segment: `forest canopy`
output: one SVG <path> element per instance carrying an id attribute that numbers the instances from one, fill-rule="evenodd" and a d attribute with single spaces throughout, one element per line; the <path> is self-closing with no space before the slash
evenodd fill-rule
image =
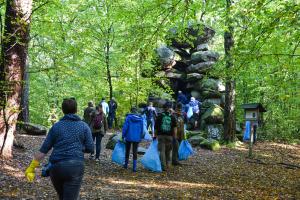
<path id="1" fill-rule="evenodd" d="M 141 75 L 145 72 L 152 71 L 155 67 L 153 60 L 155 56 L 155 49 L 163 44 L 168 44 L 168 35 L 171 29 L 176 27 L 180 35 L 184 37 L 185 28 L 192 23 L 199 23 L 207 25 L 216 31 L 216 35 L 209 44 L 211 48 L 218 52 L 221 56 L 217 66 L 211 74 L 225 79 L 229 77 L 236 81 L 236 100 L 237 120 L 243 123 L 243 111 L 239 105 L 246 103 L 259 102 L 266 107 L 264 130 L 262 136 L 268 139 L 288 139 L 299 138 L 300 104 L 299 92 L 300 38 L 300 5 L 298 0 L 260 0 L 256 1 L 242 0 L 231 2 L 229 17 L 226 8 L 226 1 L 206 0 L 202 1 L 186 0 L 144 0 L 140 1 L 122 0 L 43 0 L 33 2 L 30 29 L 28 76 L 29 90 L 29 110 L 31 122 L 44 125 L 50 127 L 53 116 L 61 117 L 60 104 L 64 97 L 75 97 L 79 103 L 80 115 L 90 99 L 97 103 L 104 97 L 108 99 L 113 95 L 120 106 L 117 113 L 118 117 L 121 121 L 129 110 L 130 106 L 145 102 L 150 93 L 155 93 L 161 95 L 171 91 L 162 91 L 154 82 L 154 78 L 147 78 Z M 229 20 L 233 28 L 234 45 L 231 51 L 233 67 L 229 69 L 225 67 L 224 40 L 223 35 L 228 28 L 225 22 Z M 4 24 L 5 1 L 1 1 L 1 20 Z"/>

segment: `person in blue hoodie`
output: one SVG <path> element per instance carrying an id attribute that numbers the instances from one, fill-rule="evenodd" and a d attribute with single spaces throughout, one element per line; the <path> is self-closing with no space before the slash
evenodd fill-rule
<path id="1" fill-rule="evenodd" d="M 84 153 L 94 153 L 94 146 L 91 131 L 88 125 L 84 122 L 83 122 L 79 116 L 75 114 L 77 111 L 77 101 L 73 98 L 63 99 L 62 106 L 62 110 L 64 114 L 63 118 L 52 126 L 47 135 L 39 151 L 35 154 L 31 163 L 24 173 L 29 182 L 33 181 L 35 177 L 35 168 L 39 167 L 41 162 L 45 157 L 48 152 L 52 149 L 49 161 L 51 165 L 49 172 L 52 183 L 60 199 L 78 199 L 84 172 Z"/>
<path id="2" fill-rule="evenodd" d="M 137 168 L 137 155 L 138 145 L 141 141 L 143 137 L 143 130 L 144 124 L 142 116 L 138 115 L 137 108 L 133 107 L 131 109 L 131 113 L 126 116 L 125 122 L 123 126 L 122 133 L 122 137 L 124 141 L 125 139 L 126 145 L 125 161 L 124 168 L 127 169 L 128 167 L 129 156 L 131 147 L 132 145 L 133 149 L 133 172 L 136 172 Z"/>

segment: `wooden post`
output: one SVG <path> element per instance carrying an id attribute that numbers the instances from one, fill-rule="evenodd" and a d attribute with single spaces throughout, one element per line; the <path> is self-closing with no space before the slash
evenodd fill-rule
<path id="1" fill-rule="evenodd" d="M 249 155 L 248 153 L 249 158 L 252 158 L 253 156 L 252 152 L 253 148 L 253 144 L 254 138 L 252 126 L 251 125 L 250 135 L 249 150 Z"/>

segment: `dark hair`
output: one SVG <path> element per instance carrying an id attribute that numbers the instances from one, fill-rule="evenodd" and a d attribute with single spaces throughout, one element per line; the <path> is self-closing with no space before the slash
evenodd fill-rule
<path id="1" fill-rule="evenodd" d="M 164 109 L 168 109 L 172 108 L 172 103 L 170 102 L 166 102 L 163 106 Z"/>
<path id="2" fill-rule="evenodd" d="M 97 109 L 102 108 L 103 108 L 102 104 L 99 104 L 97 107 Z"/>
<path id="3" fill-rule="evenodd" d="M 106 100 L 105 96 L 104 98 L 103 96 L 102 100 Z"/>
<path id="4" fill-rule="evenodd" d="M 132 106 L 131 109 L 131 113 L 137 113 L 138 111 L 136 107 L 134 106 Z"/>
<path id="5" fill-rule="evenodd" d="M 93 107 L 93 103 L 94 102 L 90 101 L 88 102 L 88 106 Z"/>
<path id="6" fill-rule="evenodd" d="M 62 106 L 62 110 L 64 114 L 75 114 L 77 111 L 77 103 L 75 99 L 76 98 L 71 97 L 73 98 L 69 98 L 63 99 Z"/>

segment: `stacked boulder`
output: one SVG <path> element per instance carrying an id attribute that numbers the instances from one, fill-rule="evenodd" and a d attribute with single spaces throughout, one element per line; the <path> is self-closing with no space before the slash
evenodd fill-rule
<path id="1" fill-rule="evenodd" d="M 161 46 L 157 49 L 157 53 L 160 65 L 159 70 L 154 75 L 158 77 L 159 85 L 164 86 L 166 83 L 166 79 L 168 80 L 167 85 L 173 90 L 174 94 L 173 98 L 177 98 L 178 91 L 181 91 L 189 97 L 193 96 L 194 97 L 202 102 L 201 114 L 201 118 L 199 122 L 201 125 L 201 129 L 207 132 L 207 138 L 220 139 L 223 129 L 223 121 L 224 123 L 223 110 L 225 87 L 220 79 L 209 75 L 209 73 L 219 59 L 219 55 L 216 51 L 209 50 L 209 42 L 215 34 L 214 30 L 206 26 L 199 24 L 195 25 L 192 25 L 187 28 L 184 36 L 179 37 L 176 29 L 172 29 L 169 36 L 170 44 Z M 190 127 L 191 130 L 194 127 Z"/>

